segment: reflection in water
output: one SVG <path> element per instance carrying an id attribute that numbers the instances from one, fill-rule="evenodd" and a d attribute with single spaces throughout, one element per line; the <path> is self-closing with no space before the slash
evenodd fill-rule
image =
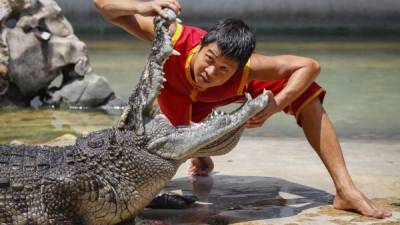
<path id="1" fill-rule="evenodd" d="M 200 199 L 200 203 L 194 205 L 188 209 L 180 210 L 145 210 L 141 217 L 147 219 L 159 219 L 176 224 L 185 224 L 189 223 L 198 224 L 229 224 L 235 222 L 242 222 L 275 218 L 289 217 L 298 214 L 304 210 L 330 204 L 333 197 L 332 195 L 324 191 L 272 177 L 238 176 L 217 175 L 213 177 L 182 178 L 173 180 L 168 184 L 166 189 L 171 190 L 182 190 L 183 194 L 194 194 Z"/>
<path id="2" fill-rule="evenodd" d="M 166 187 L 167 191 L 175 190 L 179 190 L 184 194 L 194 194 L 203 200 L 186 209 L 174 210 L 162 210 L 146 209 L 139 217 L 144 221 L 148 220 L 152 221 L 156 220 L 165 222 L 170 224 L 215 225 L 240 224 L 246 225 L 265 224 L 354 224 L 351 222 L 361 222 L 366 225 L 378 224 L 380 220 L 375 219 L 362 216 L 357 213 L 338 210 L 334 210 L 331 205 L 334 196 L 322 190 L 295 183 L 282 179 L 272 177 L 216 175 L 212 177 L 188 178 L 186 177 L 172 180 Z M 395 212 L 400 212 L 400 198 L 387 198 L 385 199 L 373 199 L 379 205 L 387 208 L 391 208 Z M 397 215 L 385 220 L 380 224 L 398 224 Z M 335 223 L 331 221 L 339 221 L 342 223 Z"/>
<path id="3" fill-rule="evenodd" d="M 18 110 L 0 111 L 0 143 L 8 143 L 14 140 L 16 140 L 31 144 L 47 142 L 64 134 L 72 134 L 76 136 L 90 132 L 110 127 L 117 118 L 118 117 L 95 111 L 65 111 L 46 109 L 33 109 L 31 110 Z"/>
<path id="4" fill-rule="evenodd" d="M 213 177 L 211 176 L 190 176 L 189 178 L 192 186 L 192 191 L 195 196 L 197 196 L 200 202 L 208 202 L 210 193 L 213 187 Z"/>

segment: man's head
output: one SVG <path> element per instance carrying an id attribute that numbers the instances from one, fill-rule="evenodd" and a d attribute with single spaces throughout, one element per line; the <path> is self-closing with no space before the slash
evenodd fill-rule
<path id="1" fill-rule="evenodd" d="M 242 20 L 236 19 L 226 19 L 218 22 L 208 30 L 208 32 L 203 38 L 200 51 L 196 55 L 195 60 L 193 63 L 193 73 L 196 84 L 202 88 L 207 88 L 221 85 L 231 78 L 238 70 L 242 69 L 254 51 L 255 47 L 255 37 L 252 31 Z"/>

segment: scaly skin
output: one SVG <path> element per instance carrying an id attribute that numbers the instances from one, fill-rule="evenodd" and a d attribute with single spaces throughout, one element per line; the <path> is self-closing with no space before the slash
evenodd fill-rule
<path id="1" fill-rule="evenodd" d="M 189 158 L 197 156 L 208 156 L 227 153 L 237 143 L 244 123 L 267 105 L 268 100 L 266 92 L 247 102 L 235 112 L 225 115 L 216 112 L 203 122 L 184 127 L 175 128 L 163 114 L 153 107 L 156 97 L 161 89 L 163 80 L 162 65 L 173 50 L 168 32 L 168 25 L 175 20 L 175 15 L 168 9 L 169 19 L 155 18 L 156 37 L 148 62 L 137 87 L 130 98 L 126 109 L 120 120 L 118 127 L 95 132 L 83 137 L 78 138 L 75 145 L 64 147 L 52 147 L 0 145 L 0 224 L 15 225 L 35 224 L 46 225 L 91 225 L 134 224 L 134 219 L 175 174 L 180 164 Z"/>

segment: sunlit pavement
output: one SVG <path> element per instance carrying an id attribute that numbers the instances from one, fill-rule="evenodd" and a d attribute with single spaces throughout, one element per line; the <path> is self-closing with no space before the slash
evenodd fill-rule
<path id="1" fill-rule="evenodd" d="M 209 177 L 201 177 L 195 178 L 187 176 L 188 162 L 183 165 L 168 186 L 168 190 L 185 194 L 196 194 L 200 200 L 190 208 L 182 210 L 162 210 L 146 209 L 140 218 L 148 223 L 163 224 L 210 224 L 214 225 L 233 224 L 284 224 L 288 225 L 303 224 L 347 224 L 351 225 L 366 224 L 400 224 L 400 142 L 348 140 L 341 141 L 348 168 L 357 186 L 369 197 L 379 205 L 391 209 L 393 213 L 393 217 L 382 220 L 367 218 L 354 213 L 336 210 L 332 208 L 332 200 L 334 196 L 334 187 L 326 170 L 322 163 L 305 140 L 298 139 L 250 138 L 244 137 L 233 151 L 226 155 L 213 158 L 215 165 L 214 173 Z"/>

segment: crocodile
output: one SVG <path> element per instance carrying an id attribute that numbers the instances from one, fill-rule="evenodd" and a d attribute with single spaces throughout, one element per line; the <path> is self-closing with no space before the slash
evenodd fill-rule
<path id="1" fill-rule="evenodd" d="M 163 64 L 168 57 L 176 53 L 173 49 L 168 31 L 169 24 L 176 22 L 176 16 L 172 10 L 164 9 L 167 17 L 156 16 L 154 20 L 156 37 L 153 42 L 149 57 L 139 81 L 120 120 L 111 128 L 90 133 L 77 139 L 74 145 L 59 147 L 24 145 L 0 145 L 0 224 L 13 225 L 93 225 L 134 224 L 134 218 L 141 212 L 172 178 L 181 164 L 188 158 L 224 154 L 231 150 L 239 140 L 245 122 L 268 105 L 268 94 L 265 92 L 254 98 L 247 94 L 248 100 L 236 110 L 230 113 L 215 111 L 201 123 L 193 123 L 187 126 L 175 127 L 158 108 L 155 103 L 165 81 L 162 70 Z"/>

